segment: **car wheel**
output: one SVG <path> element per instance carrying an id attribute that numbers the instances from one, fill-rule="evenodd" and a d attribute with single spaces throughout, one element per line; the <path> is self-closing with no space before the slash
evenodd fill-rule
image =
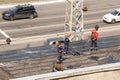
<path id="1" fill-rule="evenodd" d="M 37 17 L 38 16 L 36 12 L 34 13 L 34 17 Z"/>
<path id="2" fill-rule="evenodd" d="M 30 14 L 30 19 L 33 19 L 34 18 L 34 14 Z"/>
<path id="3" fill-rule="evenodd" d="M 111 22 L 111 23 L 115 23 L 116 22 L 114 18 Z"/>
<path id="4" fill-rule="evenodd" d="M 14 17 L 12 16 L 10 16 L 10 21 L 13 21 L 14 19 Z"/>

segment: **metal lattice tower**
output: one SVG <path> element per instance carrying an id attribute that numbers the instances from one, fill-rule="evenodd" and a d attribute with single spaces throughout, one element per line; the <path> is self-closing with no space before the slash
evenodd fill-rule
<path id="1" fill-rule="evenodd" d="M 83 34 L 84 30 L 83 25 L 83 9 L 82 11 L 83 5 L 83 0 L 66 0 L 66 10 L 65 25 L 65 33 L 70 32 L 72 33 L 72 36 L 70 37 L 71 41 L 84 39 L 84 35 Z"/>

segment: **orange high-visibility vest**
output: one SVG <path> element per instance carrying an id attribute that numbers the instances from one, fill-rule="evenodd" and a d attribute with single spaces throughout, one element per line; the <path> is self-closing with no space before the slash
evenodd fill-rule
<path id="1" fill-rule="evenodd" d="M 98 39 L 98 32 L 95 30 L 91 30 L 91 31 L 90 39 L 93 40 L 91 39 L 96 40 Z"/>

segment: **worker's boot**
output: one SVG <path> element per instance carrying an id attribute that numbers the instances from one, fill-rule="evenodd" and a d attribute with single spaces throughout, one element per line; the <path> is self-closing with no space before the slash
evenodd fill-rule
<path id="1" fill-rule="evenodd" d="M 90 51 L 93 51 L 95 49 L 92 47 L 90 47 Z"/>

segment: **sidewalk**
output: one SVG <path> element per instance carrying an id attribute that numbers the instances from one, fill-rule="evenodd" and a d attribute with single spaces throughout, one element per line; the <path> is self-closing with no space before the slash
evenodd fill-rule
<path id="1" fill-rule="evenodd" d="M 37 2 L 39 1 L 35 2 L 31 2 L 23 3 L 18 3 L 21 4 L 26 4 L 39 5 L 43 5 L 56 3 L 65 2 L 65 0 L 40 0 L 42 1 Z M 2 4 L 1 6 L 0 4 L 0 9 L 8 8 L 18 5 L 16 4 Z"/>

